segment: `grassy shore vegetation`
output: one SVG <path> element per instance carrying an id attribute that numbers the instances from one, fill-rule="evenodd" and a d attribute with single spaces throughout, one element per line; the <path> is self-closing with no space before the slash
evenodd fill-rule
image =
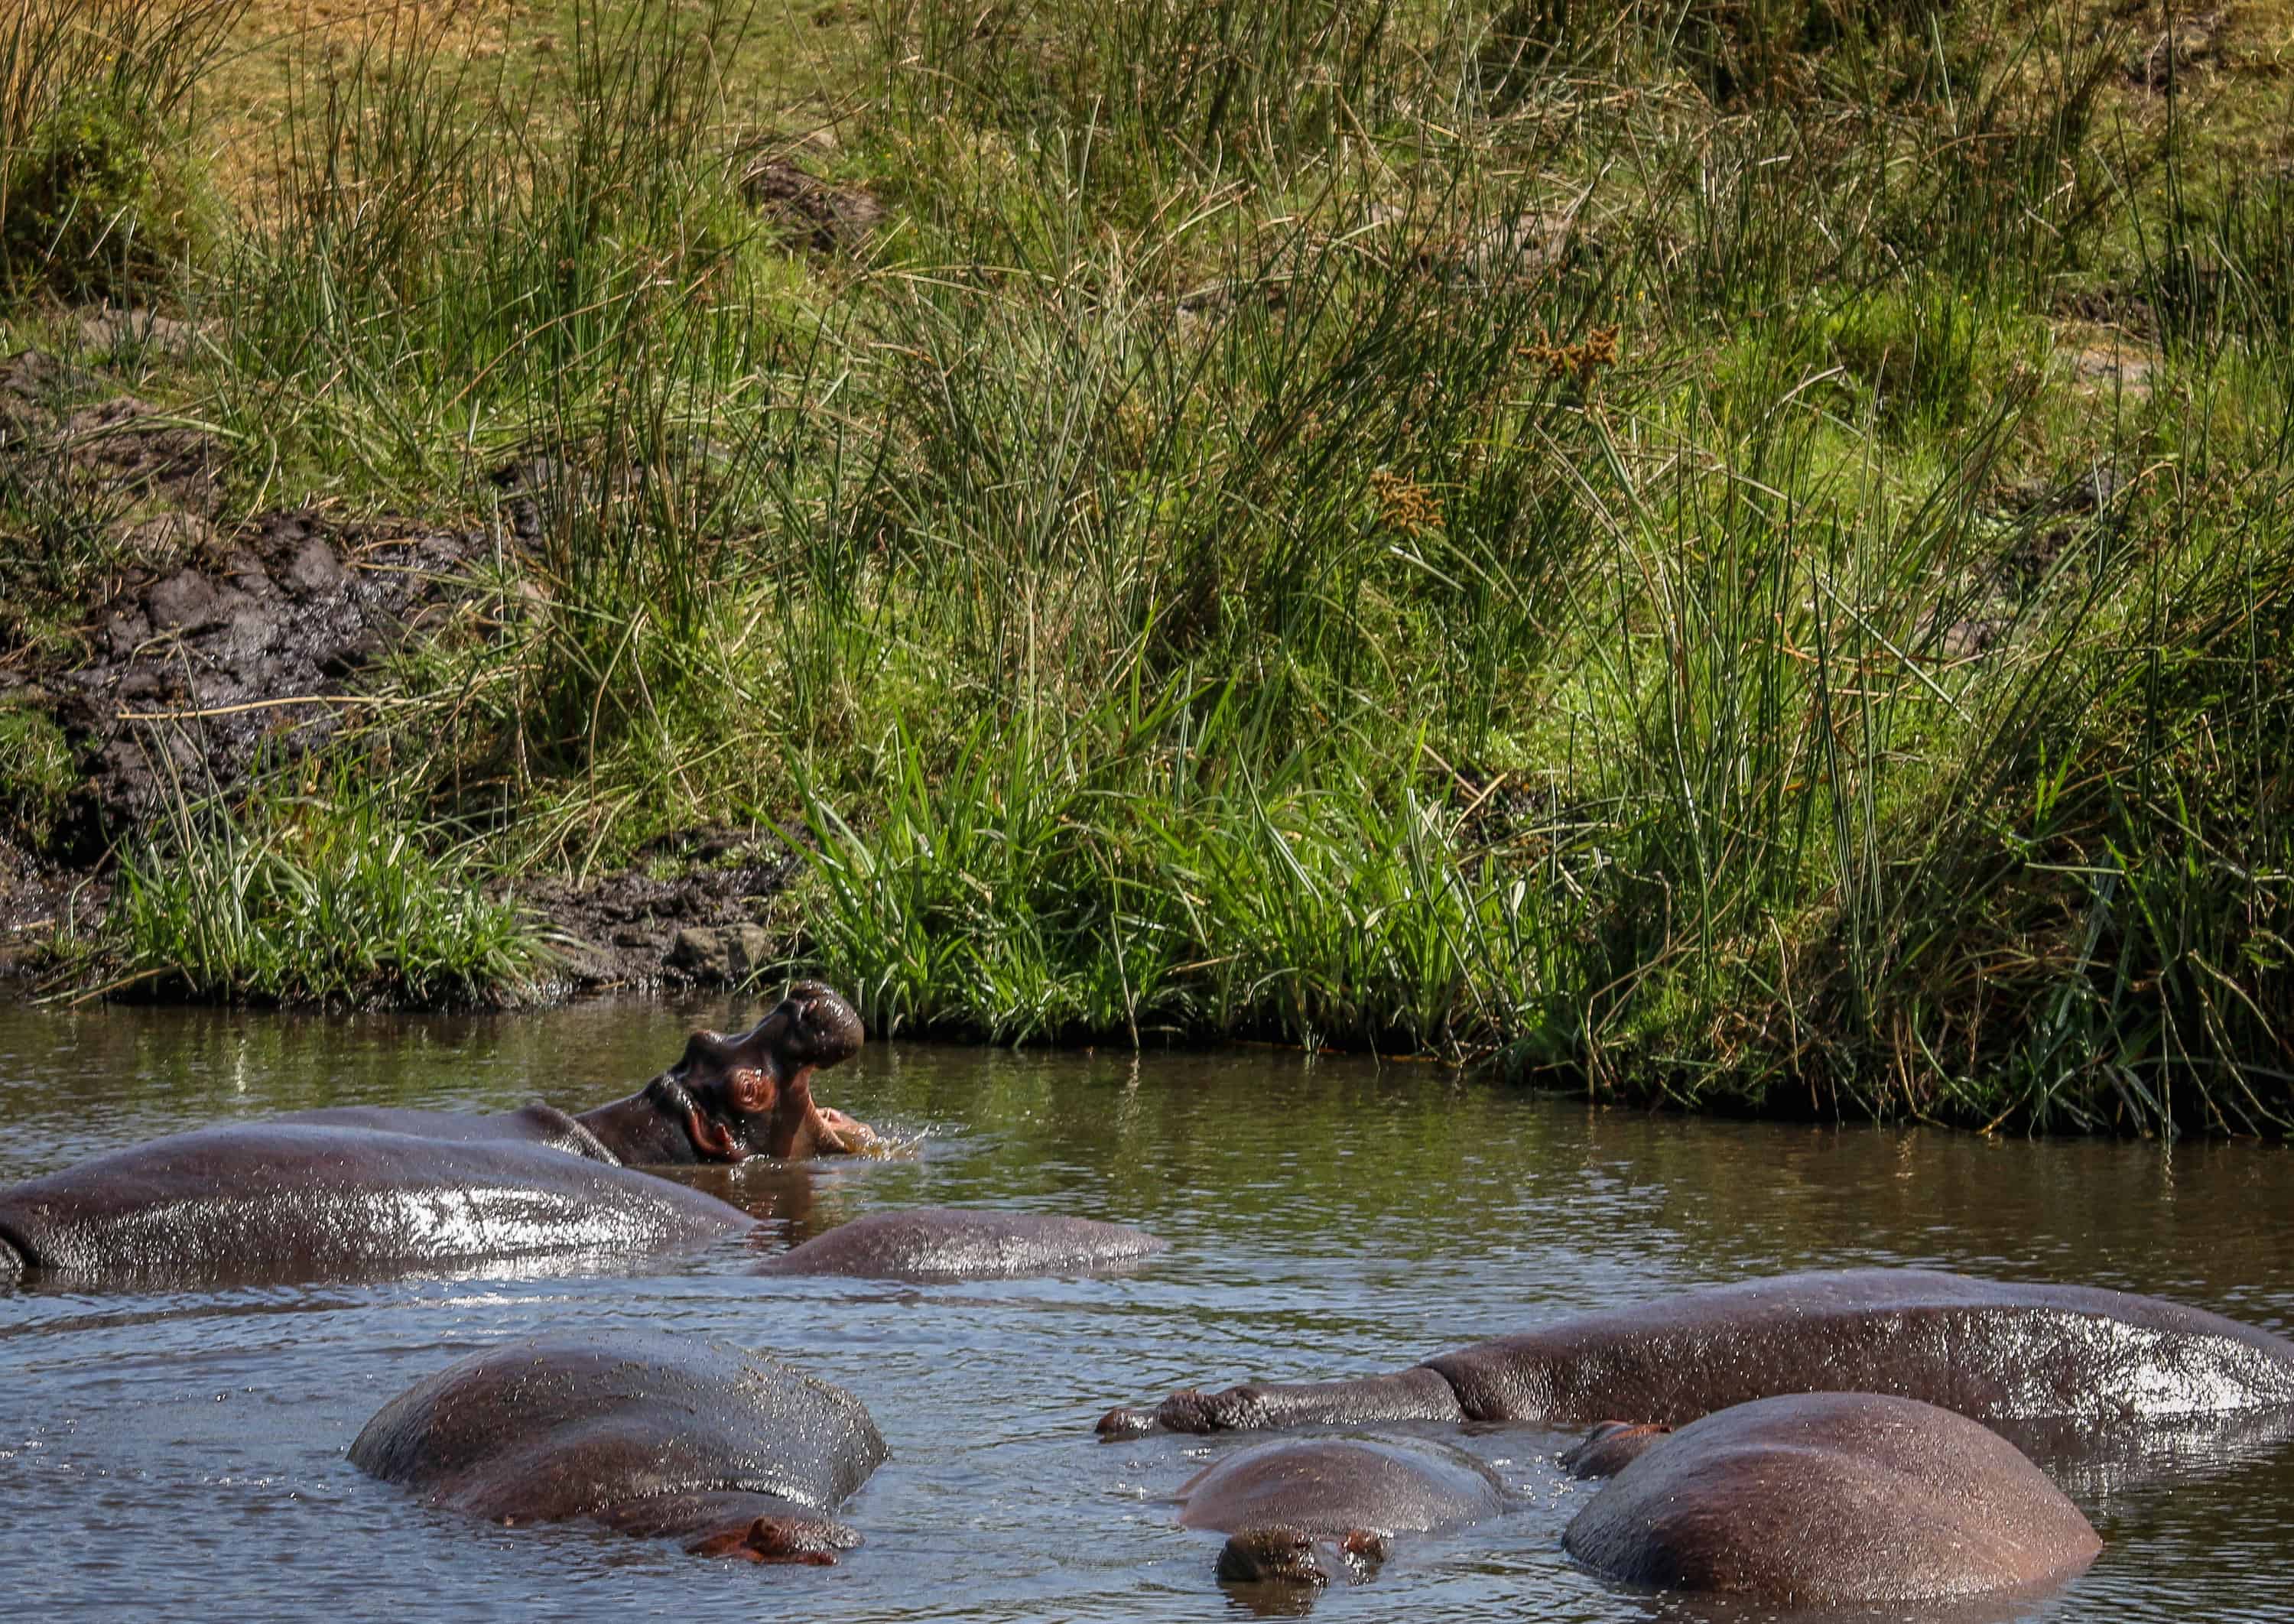
<path id="1" fill-rule="evenodd" d="M 2294 17 L 2273 0 L 2206 13 L 2137 0 L 612 0 L 319 8 L 213 0 L 29 0 L 0 31 L 0 248 L 14 332 L 49 344 L 91 294 L 172 309 L 200 335 L 135 374 L 229 446 L 228 513 L 304 500 L 508 527 L 495 470 L 520 462 L 540 527 L 498 548 L 446 621 L 367 677 L 381 704 L 333 747 L 332 776 L 185 812 L 126 859 L 112 961 L 226 992 L 430 997 L 530 974 L 530 929 L 486 897 L 522 877 L 595 872 L 697 823 L 773 824 L 806 848 L 785 954 L 850 990 L 874 1029 L 1030 1041 L 1252 1037 L 1470 1057 L 1608 1099 L 2057 1129 L 2283 1131 L 2294 1117 Z M 110 531 L 16 481 L 4 494 L 14 579 L 63 595 L 102 575 Z M 866 234 L 788 211 L 785 158 L 885 211 Z"/>

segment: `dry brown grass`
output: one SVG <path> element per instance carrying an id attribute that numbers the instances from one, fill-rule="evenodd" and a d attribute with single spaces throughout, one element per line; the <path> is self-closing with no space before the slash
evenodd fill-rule
<path id="1" fill-rule="evenodd" d="M 467 65 L 485 68 L 485 82 L 513 93 L 529 86 L 545 90 L 561 77 L 573 0 L 251 0 L 235 34 L 236 47 L 202 85 L 196 122 L 196 140 L 223 196 L 241 203 L 266 196 L 278 182 L 281 126 L 291 102 L 368 53 L 413 61 L 417 45 L 447 72 Z M 831 9 L 785 0 L 760 0 L 737 70 L 728 77 L 747 100 L 730 112 L 744 126 L 807 127 L 818 121 L 790 114 L 793 108 L 842 101 L 866 23 L 856 8 Z M 681 8 L 698 20 L 712 9 L 712 0 L 684 0 Z M 596 8 L 612 16 L 620 0 L 597 0 Z M 542 94 L 535 105 L 547 109 L 553 99 Z"/>

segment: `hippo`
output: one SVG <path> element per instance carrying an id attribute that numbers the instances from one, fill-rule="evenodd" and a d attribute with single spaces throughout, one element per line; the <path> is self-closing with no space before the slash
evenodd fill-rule
<path id="1" fill-rule="evenodd" d="M 1130 1266 L 1164 1249 L 1160 1238 L 1126 1226 L 1065 1216 L 943 1208 L 924 1208 L 870 1214 L 838 1226 L 767 1261 L 752 1272 L 769 1275 L 834 1275 L 918 1281 L 1076 1273 Z"/>
<path id="2" fill-rule="evenodd" d="M 689 1554 L 769 1563 L 831 1564 L 860 1537 L 829 1516 L 866 1481 L 889 1451 L 866 1409 L 853 1394 L 756 1352 L 688 1336 L 647 1330 L 557 1332 L 468 1355 L 386 1403 L 350 1445 L 349 1459 L 369 1475 L 416 1490 L 425 1504 L 512 1525 L 585 1519 L 622 1534 L 679 1541 Z"/>
<path id="3" fill-rule="evenodd" d="M 1988 1423 L 2070 1417 L 2092 1426 L 2294 1404 L 2294 1342 L 2204 1311 L 2121 1292 L 2086 1287 L 2004 1283 L 1930 1271 L 1874 1268 L 1794 1274 L 1685 1293 L 1658 1303 L 1585 1315 L 1439 1356 L 1405 1371 L 1318 1384 L 1241 1385 L 1216 1393 L 1184 1390 L 1149 1409 L 1118 1407 L 1098 1423 L 1102 1437 L 1133 1437 L 1159 1426 L 1184 1433 L 1404 1421 L 1589 1423 L 1619 1416 L 1676 1425 L 1738 1403 L 1786 1393 L 1858 1389 L 1920 1399 Z"/>
<path id="4" fill-rule="evenodd" d="M 1507 1508 L 1505 1490 L 1487 1466 L 1460 1450 L 1429 1441 L 1348 1439 L 1275 1441 L 1226 1454 L 1182 1486 L 1181 1525 L 1229 1533 L 1216 1569 L 1222 1582 L 1324 1586 L 1335 1576 L 1351 1582 L 1368 1577 L 1386 1557 L 1388 1540 L 1396 1534 L 1438 1532 L 1479 1522 Z"/>
<path id="5" fill-rule="evenodd" d="M 290 1114 L 278 1122 L 379 1131 L 464 1142 L 503 1141 L 543 1143 L 584 1157 L 624 1165 L 738 1164 L 758 1155 L 785 1161 L 857 1150 L 875 1140 L 873 1131 L 843 1113 L 816 1105 L 809 1089 L 815 1071 L 839 1064 L 860 1051 L 866 1036 L 861 1021 L 845 1001 L 823 984 L 800 981 L 751 1031 L 733 1037 L 706 1030 L 691 1035 L 680 1060 L 634 1093 L 575 1116 L 539 1102 L 501 1115 L 482 1116 L 386 1108 L 336 1108 Z"/>
<path id="6" fill-rule="evenodd" d="M 1936 1601 L 2053 1587 L 2086 1569 L 2103 1547 L 2089 1522 L 2033 1463 L 2000 1435 L 1960 1414 L 1912 1399 L 1865 1393 L 1820 1393 L 1764 1399 L 1720 1409 L 1672 1433 L 1638 1433 L 1639 1452 L 1566 1526 L 1563 1545 L 1581 1563 L 1614 1579 L 1670 1589 L 1731 1593 L 1799 1607 L 1858 1603 Z"/>
<path id="7" fill-rule="evenodd" d="M 1587 1480 L 1614 1476 L 1674 1430 L 1660 1424 L 1639 1424 L 1609 1421 L 1597 1425 L 1584 1439 L 1559 1457 L 1559 1465 L 1575 1479 Z"/>
<path id="8" fill-rule="evenodd" d="M 262 1122 L 218 1125 L 119 1149 L 0 1190 L 0 1282 L 34 1271 L 78 1285 L 339 1278 L 557 1254 L 647 1253 L 748 1231 L 753 1221 L 725 1200 L 632 1169 L 628 1164 L 736 1163 L 758 1156 L 789 1157 L 850 1150 L 874 1137 L 865 1126 L 813 1102 L 812 1073 L 850 1057 L 863 1042 L 858 1018 L 828 988 L 802 983 L 746 1035 L 695 1034 L 679 1062 L 632 1095 L 575 1116 L 538 1103 L 498 1117 L 370 1108 L 313 1111 Z"/>

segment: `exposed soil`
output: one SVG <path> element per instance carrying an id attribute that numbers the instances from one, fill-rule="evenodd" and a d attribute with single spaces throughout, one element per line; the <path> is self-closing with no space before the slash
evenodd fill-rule
<path id="1" fill-rule="evenodd" d="M 2161 96 L 2225 64 L 2228 12 L 2220 9 L 2211 12 L 2160 18 L 2167 25 L 2138 33 L 2122 64 L 2122 76 L 2129 86 Z"/>
<path id="2" fill-rule="evenodd" d="M 532 537 L 538 463 L 505 471 L 507 536 L 387 518 L 353 520 L 319 509 L 267 513 L 239 524 L 219 519 L 218 446 L 203 430 L 129 394 L 87 402 L 104 385 L 100 376 L 37 351 L 0 361 L 0 474 L 61 480 L 112 519 L 114 566 L 73 637 L 16 649 L 0 679 L 12 702 L 45 710 L 61 727 L 82 778 L 45 851 L 0 838 L 0 975 L 35 962 L 68 909 L 83 930 L 102 914 L 118 849 L 180 801 L 229 792 L 333 741 L 372 714 L 371 667 L 446 611 L 473 564 Z M 785 888 L 797 862 L 776 838 L 755 832 L 701 831 L 655 843 L 635 868 L 580 883 L 548 880 L 519 887 L 517 897 L 542 916 L 567 988 L 742 981 L 764 966 L 770 939 L 761 922 L 768 899 Z"/>
<path id="3" fill-rule="evenodd" d="M 821 180 L 785 157 L 761 157 L 749 165 L 742 177 L 742 191 L 760 213 L 776 221 L 812 250 L 824 254 L 852 249 L 865 241 L 886 218 L 885 207 L 863 188 L 837 186 Z"/>
<path id="4" fill-rule="evenodd" d="M 101 875 L 79 874 L 28 851 L 4 833 L 0 833 L 0 977 L 12 976 L 43 954 L 67 917 L 96 918 L 109 903 L 110 885 Z"/>
<path id="5" fill-rule="evenodd" d="M 128 533 L 128 544 L 157 542 L 157 557 L 130 569 L 122 591 L 92 614 L 89 662 L 52 682 L 56 713 L 87 775 L 83 790 L 97 835 L 108 843 L 175 800 L 238 787 L 260 760 L 287 763 L 330 740 L 362 708 L 355 679 L 370 662 L 406 637 L 484 539 L 384 523 L 346 524 L 315 512 L 264 515 L 230 536 L 195 535 L 192 556 L 176 559 L 177 536 L 148 524 Z"/>
<path id="6" fill-rule="evenodd" d="M 773 938 L 764 923 L 769 901 L 793 881 L 800 860 L 776 838 L 765 832 L 702 830 L 655 842 L 640 866 L 582 882 L 543 881 L 522 886 L 518 896 L 546 916 L 568 981 L 578 990 L 663 984 L 726 984 L 745 980 L 770 959 Z"/>

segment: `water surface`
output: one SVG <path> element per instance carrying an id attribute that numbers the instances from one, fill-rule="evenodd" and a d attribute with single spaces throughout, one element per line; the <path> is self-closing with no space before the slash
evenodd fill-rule
<path id="1" fill-rule="evenodd" d="M 1258 1052 L 1203 1056 L 1046 1055 L 877 1044 L 822 1082 L 821 1098 L 916 1141 L 909 1157 L 744 1171 L 722 1181 L 781 1245 L 869 1210 L 935 1203 L 1073 1213 L 1143 1224 L 1173 1242 L 1168 1256 L 1132 1278 L 923 1287 L 744 1278 L 737 1248 L 627 1264 L 610 1275 L 552 1278 L 523 1265 L 487 1278 L 173 1293 L 0 1295 L 0 1490 L 12 1549 L 0 1612 L 25 1618 L 111 1617 L 156 1602 L 187 1616 L 880 1620 L 1245 1618 L 1209 1577 L 1217 1538 L 1177 1529 L 1169 1497 L 1208 1450 L 1250 1441 L 1159 1438 L 1102 1446 L 1090 1426 L 1104 1408 L 1196 1383 L 1308 1379 L 1395 1368 L 1482 1336 L 1678 1288 L 1809 1266 L 1908 1263 L 2152 1292 L 2294 1330 L 2294 1155 L 2254 1144 L 2122 1144 L 1683 1120 L 1524 1094 L 1438 1068 Z M 387 1397 L 467 1351 L 544 1328 L 646 1324 L 771 1350 L 863 1396 L 894 1453 L 843 1515 L 868 1541 L 836 1569 L 757 1569 L 574 1527 L 508 1531 L 424 1509 L 347 1465 L 346 1446 Z M 110 1147 L 222 1119 L 342 1103 L 504 1108 L 537 1095 L 578 1108 L 627 1091 L 675 1056 L 690 1025 L 742 1022 L 754 1010 L 625 1003 L 509 1017 L 306 1019 L 131 1009 L 63 1014 L 0 1003 L 0 1182 L 51 1169 Z M 2166 1474 L 2063 1464 L 2067 1484 L 2107 1540 L 2103 1557 L 2068 1590 L 2009 1615 L 2054 1620 L 2294 1620 L 2294 1446 L 2267 1435 L 2198 1440 Z M 1559 1531 L 1585 1493 L 1551 1466 L 1562 1433 L 1503 1427 L 1465 1439 L 1525 1500 L 1511 1519 L 1403 1547 L 1375 1583 L 1323 1596 L 1316 1618 L 1578 1620 L 1672 1617 L 1684 1610 L 1585 1575 L 1559 1551 Z"/>

